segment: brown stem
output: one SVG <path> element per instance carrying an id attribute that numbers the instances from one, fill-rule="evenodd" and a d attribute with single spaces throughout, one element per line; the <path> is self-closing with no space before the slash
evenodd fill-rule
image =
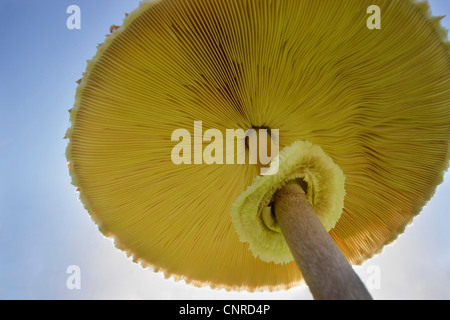
<path id="1" fill-rule="evenodd" d="M 290 182 L 275 194 L 273 207 L 276 218 L 300 270 L 314 298 L 320 300 L 368 300 L 373 299 L 362 282 L 336 244 L 321 223 L 307 199 L 303 190 L 297 182 Z"/>

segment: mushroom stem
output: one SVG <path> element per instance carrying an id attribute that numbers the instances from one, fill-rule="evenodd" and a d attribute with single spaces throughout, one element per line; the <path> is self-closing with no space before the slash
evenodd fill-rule
<path id="1" fill-rule="evenodd" d="M 295 182 L 290 182 L 275 194 L 273 208 L 280 227 L 301 272 L 314 298 L 320 300 L 370 300 L 372 297 L 345 257 L 319 220 L 300 185 Z"/>

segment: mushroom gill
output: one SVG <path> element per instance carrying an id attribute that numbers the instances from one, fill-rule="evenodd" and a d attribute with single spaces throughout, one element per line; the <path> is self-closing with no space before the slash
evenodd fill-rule
<path id="1" fill-rule="evenodd" d="M 230 215 L 232 204 L 252 183 L 259 172 L 256 165 L 185 164 L 177 165 L 171 161 L 171 151 L 176 143 L 171 140 L 172 132 L 181 128 L 193 133 L 195 121 L 202 121 L 202 130 L 217 129 L 225 135 L 226 129 L 270 128 L 279 130 L 280 149 L 300 140 L 319 146 L 345 173 L 345 202 L 341 217 L 329 233 L 351 264 L 357 264 L 381 251 L 384 245 L 395 239 L 432 196 L 449 164 L 450 112 L 450 64 L 449 47 L 437 20 L 430 15 L 425 4 L 407 0 L 398 1 L 378 0 L 383 20 L 382 30 L 369 30 L 366 25 L 368 7 L 373 4 L 371 0 L 322 1 L 312 0 L 162 0 L 141 3 L 105 41 L 89 64 L 77 90 L 75 104 L 70 115 L 71 125 L 66 135 L 69 140 L 66 153 L 73 184 L 79 188 L 81 201 L 103 234 L 115 238 L 116 245 L 144 265 L 194 284 L 238 290 L 273 290 L 292 287 L 301 281 L 302 276 L 294 262 L 279 264 L 260 260 L 252 254 L 247 243 L 240 242 Z"/>

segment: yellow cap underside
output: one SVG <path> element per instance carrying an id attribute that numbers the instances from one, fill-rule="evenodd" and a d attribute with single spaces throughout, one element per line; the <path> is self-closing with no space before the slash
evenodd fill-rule
<path id="1" fill-rule="evenodd" d="M 193 121 L 203 121 L 203 129 L 215 128 L 219 130 L 258 127 L 280 129 L 280 149 L 298 140 L 307 140 L 320 146 L 346 174 L 346 195 L 344 211 L 337 225 L 330 233 L 351 263 L 359 263 L 381 250 L 382 246 L 395 238 L 432 195 L 447 166 L 450 129 L 450 61 L 447 47 L 423 6 L 416 6 L 410 1 L 376 1 L 383 14 L 382 30 L 368 30 L 366 9 L 373 1 L 350 0 L 338 1 L 297 0 L 293 1 L 207 0 L 187 1 L 163 0 L 141 5 L 105 43 L 91 62 L 77 92 L 76 103 L 71 114 L 72 127 L 66 132 L 70 141 L 67 152 L 73 183 L 79 187 L 81 200 L 105 235 L 114 237 L 118 246 L 144 264 L 199 285 L 204 284 L 231 289 L 273 289 L 289 287 L 299 282 L 302 278 L 295 264 L 278 265 L 253 258 L 247 244 L 240 243 L 231 221 L 230 210 L 233 202 L 252 182 L 258 171 L 255 165 L 173 165 L 170 155 L 175 143 L 170 141 L 172 131 L 181 127 L 193 131 Z"/>

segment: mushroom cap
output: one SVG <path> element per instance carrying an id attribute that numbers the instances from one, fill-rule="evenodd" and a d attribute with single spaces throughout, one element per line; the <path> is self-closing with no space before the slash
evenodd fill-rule
<path id="1" fill-rule="evenodd" d="M 341 218 L 329 233 L 351 263 L 357 264 L 381 251 L 384 245 L 395 239 L 432 196 L 449 164 L 450 118 L 450 56 L 445 30 L 440 27 L 438 18 L 431 17 L 427 4 L 414 1 L 376 1 L 382 12 L 382 30 L 369 30 L 366 25 L 368 7 L 373 4 L 371 0 L 322 1 L 312 0 L 162 0 L 142 3 L 104 42 L 88 65 L 77 91 L 69 129 L 66 135 L 69 140 L 66 152 L 73 184 L 79 188 L 81 201 L 103 234 L 114 239 L 117 247 L 125 251 L 141 264 L 194 284 L 238 290 L 256 290 L 288 288 L 299 283 L 302 277 L 295 263 L 277 264 L 254 258 L 247 243 L 241 243 L 233 226 L 230 211 L 233 203 L 259 174 L 258 165 L 176 164 L 171 159 L 173 131 L 180 128 L 193 132 L 193 121 L 202 121 L 204 131 L 213 128 L 225 133 L 225 129 L 278 128 L 281 149 L 301 139 L 319 146 L 345 173 L 346 196 Z"/>

